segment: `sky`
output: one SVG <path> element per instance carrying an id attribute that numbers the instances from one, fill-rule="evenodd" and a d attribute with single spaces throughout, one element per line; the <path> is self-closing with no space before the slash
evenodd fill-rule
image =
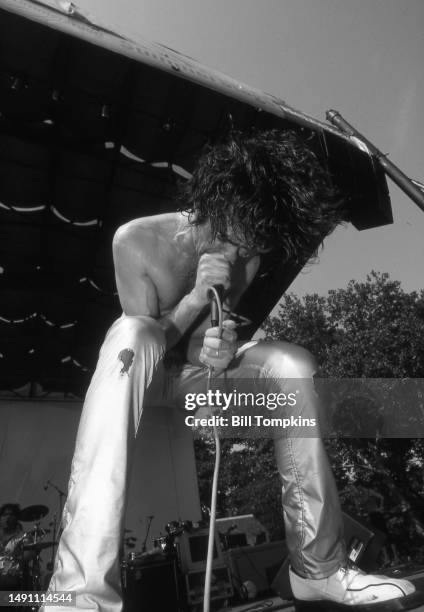
<path id="1" fill-rule="evenodd" d="M 327 109 L 334 108 L 379 148 L 410 177 L 424 182 L 424 0 L 263 0 L 110 0 L 75 0 L 75 4 L 97 21 L 133 38 L 140 37 L 164 44 L 247 84 L 280 97 L 290 105 L 323 121 Z M 351 226 L 337 229 L 325 242 L 317 264 L 308 266 L 293 283 L 290 290 L 301 295 L 314 292 L 325 294 L 328 290 L 346 286 L 350 279 L 363 280 L 372 269 L 388 273 L 408 291 L 423 289 L 424 233 L 424 213 L 388 179 L 394 215 L 394 225 L 359 232 Z"/>

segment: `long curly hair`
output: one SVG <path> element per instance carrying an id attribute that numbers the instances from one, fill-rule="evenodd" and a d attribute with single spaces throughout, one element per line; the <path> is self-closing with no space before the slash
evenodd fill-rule
<path id="1" fill-rule="evenodd" d="M 232 132 L 224 142 L 206 148 L 202 153 L 191 178 L 180 187 L 180 210 L 188 214 L 190 223 L 197 226 L 209 220 L 213 238 L 227 239 L 231 236 L 251 248 L 272 251 L 280 260 L 303 263 L 315 252 L 325 236 L 344 220 L 346 211 L 344 199 L 335 187 L 330 175 L 301 136 L 290 130 L 284 131 L 274 129 L 247 134 Z"/>

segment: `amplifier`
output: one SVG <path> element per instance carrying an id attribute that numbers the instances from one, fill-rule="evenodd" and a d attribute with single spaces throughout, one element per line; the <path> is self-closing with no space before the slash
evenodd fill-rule
<path id="1" fill-rule="evenodd" d="M 371 572 L 377 568 L 377 558 L 380 551 L 386 540 L 386 535 L 374 528 L 371 528 L 361 523 L 350 515 L 343 513 L 344 531 L 344 535 L 349 559 L 366 572 Z"/>
<path id="2" fill-rule="evenodd" d="M 285 541 L 282 540 L 255 546 L 248 546 L 235 548 L 224 552 L 226 558 L 232 574 L 235 587 L 238 591 L 242 584 L 247 581 L 253 582 L 259 591 L 266 591 L 270 589 L 272 581 L 279 568 L 287 556 L 287 547 Z"/>
<path id="3" fill-rule="evenodd" d="M 180 592 L 178 570 L 174 561 L 162 561 L 144 565 L 140 567 L 129 567 L 124 570 L 122 575 L 123 589 L 124 612 L 138 612 L 141 610 L 165 610 L 168 612 L 179 612 L 184 608 Z"/>
<path id="4" fill-rule="evenodd" d="M 211 591 L 211 600 L 226 599 L 232 597 L 234 591 L 233 590 L 230 573 L 227 566 L 222 566 L 214 565 L 212 572 Z M 185 574 L 187 597 L 187 601 L 189 605 L 194 605 L 202 603 L 204 595 L 205 571 L 191 571 Z"/>

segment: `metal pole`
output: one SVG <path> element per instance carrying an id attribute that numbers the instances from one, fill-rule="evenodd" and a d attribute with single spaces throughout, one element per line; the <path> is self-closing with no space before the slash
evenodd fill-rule
<path id="1" fill-rule="evenodd" d="M 335 110 L 328 110 L 326 113 L 326 119 L 347 135 L 356 137 L 362 141 L 368 148 L 373 155 L 377 158 L 388 176 L 417 204 L 420 209 L 424 212 L 424 191 L 417 185 L 422 185 L 417 181 L 413 181 L 408 177 L 394 164 L 376 147 L 341 116 L 339 112 Z"/>

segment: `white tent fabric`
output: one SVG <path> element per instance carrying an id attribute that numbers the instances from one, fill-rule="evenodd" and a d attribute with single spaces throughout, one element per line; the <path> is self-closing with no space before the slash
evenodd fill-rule
<path id="1" fill-rule="evenodd" d="M 43 528 L 48 528 L 58 507 L 58 495 L 53 488 L 44 489 L 48 479 L 66 492 L 74 444 L 82 403 L 66 401 L 22 401 L 3 399 L 0 403 L 0 505 L 7 502 L 17 502 L 23 507 L 36 504 L 49 506 L 50 512 L 41 522 Z M 128 534 L 137 538 L 136 551 L 141 549 L 147 526 L 147 516 L 154 515 L 147 545 L 151 548 L 153 539 L 159 536 L 168 522 L 179 519 L 197 521 L 201 518 L 191 430 L 184 425 L 182 413 L 166 408 L 156 407 L 145 410 L 136 444 L 125 527 L 132 530 Z M 23 523 L 24 530 L 31 529 L 32 523 Z M 49 561 L 49 551 L 42 554 L 45 561 Z M 102 501 L 98 500 L 99 517 L 102 511 Z"/>

